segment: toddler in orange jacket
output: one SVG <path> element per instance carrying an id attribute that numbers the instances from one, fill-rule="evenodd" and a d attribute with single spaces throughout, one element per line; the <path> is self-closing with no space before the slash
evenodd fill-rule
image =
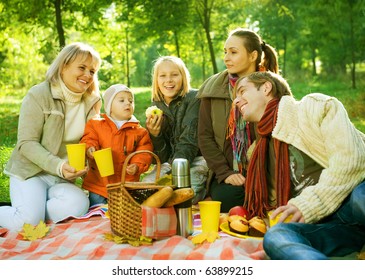
<path id="1" fill-rule="evenodd" d="M 89 164 L 89 170 L 83 181 L 83 188 L 89 191 L 90 206 L 101 203 L 107 203 L 107 192 L 106 185 L 112 183 L 116 183 L 121 181 L 121 174 L 123 165 L 127 156 L 132 153 L 139 150 L 146 150 L 153 151 L 153 146 L 148 131 L 140 125 L 140 123 L 133 114 L 134 112 L 134 97 L 132 91 L 126 86 L 122 84 L 115 84 L 108 88 L 103 95 L 104 108 L 106 113 L 97 118 L 90 120 L 86 125 L 83 137 L 82 136 L 81 143 L 86 143 L 86 152 Z M 131 158 L 127 167 L 125 181 L 139 181 L 141 174 L 147 171 L 152 161 L 152 156 L 148 153 L 140 153 Z M 106 177 L 101 177 L 95 161 L 93 157 L 93 152 L 97 150 L 103 149 L 111 147 L 114 167 L 114 175 Z"/>

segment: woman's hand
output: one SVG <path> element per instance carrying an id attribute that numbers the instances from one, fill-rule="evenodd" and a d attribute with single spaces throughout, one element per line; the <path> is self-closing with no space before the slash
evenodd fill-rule
<path id="1" fill-rule="evenodd" d="M 300 210 L 295 206 L 291 204 L 286 204 L 288 205 L 281 206 L 274 210 L 271 215 L 270 218 L 273 219 L 278 215 L 281 213 L 282 213 L 278 221 L 278 223 L 280 223 L 284 221 L 285 219 L 291 215 L 293 215 L 290 221 L 290 222 L 294 222 L 305 223 L 304 217 L 303 216 Z"/>
<path id="2" fill-rule="evenodd" d="M 243 186 L 245 182 L 246 179 L 245 178 L 242 174 L 237 173 L 235 174 L 229 175 L 224 181 L 226 184 L 230 184 L 236 186 Z"/>
<path id="3" fill-rule="evenodd" d="M 87 173 L 88 169 L 87 166 L 85 169 L 78 171 L 76 171 L 76 169 L 68 164 L 69 163 L 64 163 L 62 167 L 62 172 L 63 176 L 65 179 L 70 181 L 74 181 L 76 178 L 81 177 Z"/>
<path id="4" fill-rule="evenodd" d="M 149 115 L 146 120 L 146 127 L 150 134 L 156 137 L 160 134 L 163 117 L 163 115 Z"/>
<path id="5" fill-rule="evenodd" d="M 96 148 L 94 147 L 89 147 L 86 154 L 89 159 L 93 159 L 94 157 L 93 156 L 93 152 L 97 151 L 96 150 Z"/>
<path id="6" fill-rule="evenodd" d="M 127 174 L 132 175 L 136 174 L 137 173 L 139 169 L 137 164 L 133 163 L 134 164 L 129 164 L 126 169 Z"/>

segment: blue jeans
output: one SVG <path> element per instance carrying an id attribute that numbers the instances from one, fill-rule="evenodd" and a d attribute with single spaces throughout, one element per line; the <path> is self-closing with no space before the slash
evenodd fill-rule
<path id="1" fill-rule="evenodd" d="M 341 257 L 349 254 L 353 252 L 360 251 L 365 243 L 365 180 L 354 189 L 352 193 L 346 199 L 341 206 L 335 213 L 315 224 L 296 223 L 278 224 L 268 230 L 265 235 L 263 244 L 265 252 L 271 259 L 282 260 L 305 260 L 328 259 L 328 257 Z"/>
<path id="2" fill-rule="evenodd" d="M 91 207 L 98 204 L 107 204 L 107 198 L 104 197 L 98 194 L 91 192 L 89 192 L 89 196 L 90 206 Z"/>

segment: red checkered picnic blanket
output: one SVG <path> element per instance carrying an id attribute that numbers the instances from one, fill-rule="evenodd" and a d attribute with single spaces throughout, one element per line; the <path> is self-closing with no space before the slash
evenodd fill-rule
<path id="1" fill-rule="evenodd" d="M 95 216 L 87 215 L 82 219 L 76 219 L 68 220 L 62 223 L 54 224 L 50 224 L 50 231 L 45 238 L 32 241 L 25 241 L 19 233 L 0 228 L 0 259 L 41 260 L 67 259 L 76 260 L 96 260 L 100 259 L 105 260 L 138 260 L 142 259 L 147 260 L 214 260 L 227 259 L 231 260 L 250 259 L 265 259 L 265 254 L 262 247 L 262 241 L 253 239 L 240 239 L 221 233 L 221 238 L 212 243 L 205 242 L 199 245 L 195 245 L 188 239 L 176 235 L 159 241 L 154 241 L 152 245 L 147 245 L 136 247 L 126 244 L 117 244 L 104 238 L 104 234 L 111 232 L 109 219 L 103 217 L 103 212 L 99 211 L 102 216 Z M 195 232 L 200 231 L 200 220 L 199 214 L 194 214 L 194 224 Z"/>

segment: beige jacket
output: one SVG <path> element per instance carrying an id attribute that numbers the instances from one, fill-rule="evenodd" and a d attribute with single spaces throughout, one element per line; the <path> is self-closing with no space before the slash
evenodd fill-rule
<path id="1" fill-rule="evenodd" d="M 365 135 L 356 129 L 350 121 L 346 111 L 342 104 L 335 98 L 320 94 L 309 94 L 300 101 L 295 101 L 293 97 L 285 96 L 280 100 L 277 123 L 272 133 L 273 137 L 292 145 L 304 152 L 324 168 L 317 184 L 304 189 L 300 195 L 287 202 L 296 206 L 303 213 L 306 223 L 314 223 L 331 214 L 338 209 L 344 200 L 357 185 L 365 179 Z"/>
<path id="2" fill-rule="evenodd" d="M 61 96 L 56 94 L 52 95 L 49 82 L 43 82 L 32 87 L 22 101 L 19 118 L 17 143 L 9 160 L 5 169 L 5 173 L 10 176 L 14 176 L 20 179 L 27 179 L 43 171 L 53 175 L 57 175 L 59 166 L 63 160 L 57 156 L 59 150 L 62 142 L 65 125 L 64 114 L 65 106 Z M 100 96 L 95 96 L 85 94 L 81 101 L 85 103 L 85 119 L 88 120 L 97 114 L 100 107 Z M 79 128 L 83 131 L 84 127 Z"/>

